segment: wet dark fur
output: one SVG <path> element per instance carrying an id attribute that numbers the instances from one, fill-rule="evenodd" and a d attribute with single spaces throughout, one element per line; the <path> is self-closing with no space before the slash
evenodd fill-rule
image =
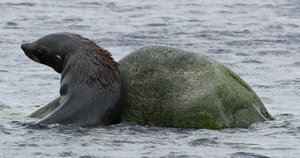
<path id="1" fill-rule="evenodd" d="M 56 34 L 50 34 L 32 43 L 24 44 L 21 46 L 27 56 L 33 60 L 49 66 L 59 73 L 61 73 L 61 83 L 60 92 L 61 98 L 59 107 L 51 113 L 36 123 L 38 125 L 47 125 L 55 123 L 64 124 L 73 124 L 82 126 L 108 125 L 121 122 L 120 121 L 122 107 L 123 89 L 121 76 L 119 72 L 117 63 L 113 59 L 108 51 L 100 47 L 92 41 L 77 34 L 67 33 L 60 33 Z"/>

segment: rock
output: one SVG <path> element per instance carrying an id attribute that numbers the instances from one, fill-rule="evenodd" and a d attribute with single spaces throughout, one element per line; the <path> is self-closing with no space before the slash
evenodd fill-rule
<path id="1" fill-rule="evenodd" d="M 125 83 L 125 88 L 127 92 L 125 104 L 122 116 L 122 121 L 136 122 L 141 125 L 155 125 L 171 127 L 196 128 L 208 128 L 212 129 L 219 128 L 227 128 L 238 127 L 245 128 L 256 122 L 260 122 L 272 119 L 271 115 L 267 111 L 262 102 L 248 84 L 246 83 L 237 75 L 228 68 L 216 60 L 206 56 L 166 46 L 157 46 L 145 46 L 131 53 L 119 61 L 119 68 Z"/>
<path id="2" fill-rule="evenodd" d="M 155 45 L 143 47 L 131 53 L 119 61 L 119 67 L 124 81 L 126 92 L 126 96 L 125 103 L 122 114 L 122 121 L 135 122 L 141 125 L 151 125 L 171 127 L 190 128 L 207 128 L 211 129 L 240 127 L 241 128 L 246 128 L 250 125 L 256 122 L 261 122 L 273 119 L 264 106 L 259 98 L 247 83 L 246 83 L 237 75 L 228 68 L 216 60 L 206 56 L 166 46 L 158 46 Z M 50 102 L 31 115 L 33 117 L 44 116 L 56 108 L 59 104 L 59 98 Z"/>

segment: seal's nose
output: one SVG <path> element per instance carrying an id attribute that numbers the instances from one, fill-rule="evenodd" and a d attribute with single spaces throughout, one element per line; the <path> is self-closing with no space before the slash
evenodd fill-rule
<path id="1" fill-rule="evenodd" d="M 22 44 L 21 47 L 21 49 L 25 52 L 28 48 L 28 44 Z"/>

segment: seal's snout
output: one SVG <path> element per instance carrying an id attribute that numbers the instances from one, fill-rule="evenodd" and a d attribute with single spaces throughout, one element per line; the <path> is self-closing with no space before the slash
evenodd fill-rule
<path id="1" fill-rule="evenodd" d="M 31 43 L 26 43 L 28 44 L 22 44 L 21 47 L 22 51 L 23 50 L 26 55 L 27 56 L 31 59 L 39 63 L 40 63 L 39 59 L 34 55 L 31 48 L 32 48 Z"/>
<path id="2" fill-rule="evenodd" d="M 24 52 L 27 52 L 28 50 L 28 45 L 30 44 L 23 44 L 22 43 L 21 48 Z"/>
<path id="3" fill-rule="evenodd" d="M 26 44 L 22 44 L 21 47 L 21 48 L 27 56 L 33 54 L 34 49 L 32 43 L 24 43 Z"/>

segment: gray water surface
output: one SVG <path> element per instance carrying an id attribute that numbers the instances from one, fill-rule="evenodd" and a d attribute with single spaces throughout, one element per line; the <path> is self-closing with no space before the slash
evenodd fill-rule
<path id="1" fill-rule="evenodd" d="M 300 91 L 300 0 L 216 0 L 212 1 L 204 0 L 177 1 L 171 0 L 153 0 L 149 1 L 139 0 L 104 0 L 100 1 L 92 0 L 87 1 L 83 0 L 0 0 L 0 7 L 0 157 L 139 157 L 270 157 L 300 157 L 300 105 L 299 101 Z M 20 47 L 22 43 L 34 41 L 40 37 L 54 32 L 74 32 L 91 39 L 112 53 L 115 60 L 119 60 L 129 53 L 145 45 L 152 44 L 167 45 L 207 55 L 221 61 L 244 79 L 255 91 L 262 100 L 268 110 L 277 120 L 273 121 L 255 124 L 247 129 L 225 129 L 219 130 L 166 128 L 136 125 L 135 123 L 123 123 L 107 127 L 86 128 L 62 126 L 58 126 L 45 130 L 34 130 L 23 127 L 21 123 L 36 121 L 27 117 L 30 113 L 59 94 L 60 75 L 50 68 L 34 62 L 25 56 Z"/>

